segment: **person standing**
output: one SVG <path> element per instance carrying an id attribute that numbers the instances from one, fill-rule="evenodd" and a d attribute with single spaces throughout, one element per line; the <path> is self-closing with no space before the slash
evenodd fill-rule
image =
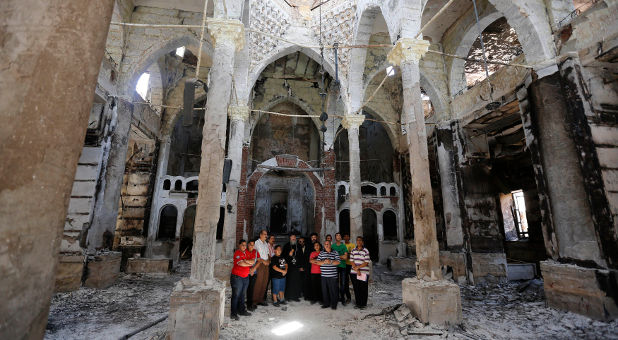
<path id="1" fill-rule="evenodd" d="M 271 259 L 275 254 L 275 243 L 276 239 L 274 235 L 271 230 L 271 234 L 268 237 L 268 242 L 267 240 L 269 256 Z M 269 277 L 264 294 L 264 301 L 267 301 L 269 286 L 270 288 L 272 293 L 272 280 L 270 275 Z"/>
<path id="2" fill-rule="evenodd" d="M 338 266 L 337 265 L 338 287 L 339 293 L 338 297 L 343 306 L 347 304 L 346 300 L 345 291 L 349 284 L 348 279 L 346 268 L 346 261 L 348 253 L 347 248 L 343 242 L 342 237 L 340 233 L 335 233 L 335 244 L 332 245 L 332 249 L 338 253 L 340 262 Z"/>
<path id="3" fill-rule="evenodd" d="M 272 291 L 273 305 L 278 307 L 282 304 L 286 304 L 285 298 L 286 276 L 288 272 L 288 264 L 286 260 L 286 256 L 282 255 L 282 249 L 280 245 L 276 245 L 275 248 L 275 256 L 271 257 L 270 268 L 270 273 L 272 280 Z"/>
<path id="4" fill-rule="evenodd" d="M 313 244 L 317 242 L 319 242 L 318 239 L 318 234 L 314 232 L 310 234 L 310 239 L 311 247 L 313 247 Z"/>
<path id="5" fill-rule="evenodd" d="M 367 305 L 368 295 L 369 266 L 370 256 L 369 251 L 364 246 L 364 239 L 360 236 L 357 237 L 356 248 L 353 249 L 350 255 L 350 259 L 352 263 L 351 274 L 355 297 L 355 308 L 365 309 Z"/>
<path id="6" fill-rule="evenodd" d="M 312 304 L 322 300 L 321 283 L 321 274 L 320 267 L 315 261 L 319 255 L 321 251 L 321 247 L 320 243 L 316 242 L 312 244 L 313 246 L 313 252 L 311 252 L 309 258 L 310 268 L 310 291 L 308 297 Z"/>
<path id="7" fill-rule="evenodd" d="M 305 243 L 305 238 L 301 236 L 298 238 L 297 257 L 297 266 L 299 270 L 300 279 L 302 290 L 302 295 L 304 298 L 304 300 L 309 300 L 308 296 L 310 295 L 310 274 L 311 266 L 309 262 L 309 256 L 311 252 L 310 247 Z"/>
<path id="8" fill-rule="evenodd" d="M 247 257 L 255 263 L 250 267 L 249 276 L 249 284 L 247 290 L 247 296 L 246 300 L 247 304 L 247 309 L 254 312 L 255 308 L 253 305 L 253 294 L 257 277 L 256 271 L 258 262 L 257 261 L 259 255 L 255 247 L 255 240 L 250 240 L 247 245 Z"/>
<path id="9" fill-rule="evenodd" d="M 300 273 L 300 265 L 298 257 L 298 247 L 296 235 L 290 233 L 289 237 L 289 241 L 283 248 L 283 256 L 286 258 L 288 266 L 288 272 L 286 276 L 285 296 L 287 300 L 299 302 L 302 291 L 302 283 Z"/>
<path id="10" fill-rule="evenodd" d="M 266 306 L 265 297 L 269 276 L 269 267 L 270 261 L 268 243 L 266 242 L 267 234 L 266 230 L 262 230 L 259 235 L 259 239 L 255 241 L 255 247 L 259 255 L 256 267 L 256 273 L 257 277 L 253 293 L 253 303 L 252 307 L 254 308 L 258 305 Z"/>
<path id="11" fill-rule="evenodd" d="M 331 242 L 332 245 L 332 235 L 328 234 L 325 236 L 325 241 Z"/>
<path id="12" fill-rule="evenodd" d="M 337 310 L 338 297 L 337 266 L 340 262 L 338 253 L 331 248 L 331 241 L 325 241 L 324 248 L 313 263 L 320 265 L 321 279 L 321 283 L 323 302 L 322 308 L 326 308 L 330 307 L 334 310 Z"/>
<path id="13" fill-rule="evenodd" d="M 247 316 L 252 315 L 246 311 L 245 304 L 245 299 L 246 293 L 249 283 L 249 272 L 255 261 L 248 258 L 247 250 L 247 244 L 245 240 L 241 239 L 238 244 L 239 244 L 238 250 L 234 253 L 233 262 L 234 264 L 231 272 L 230 283 L 232 288 L 231 307 L 231 319 L 235 320 L 239 319 L 238 315 Z"/>
<path id="14" fill-rule="evenodd" d="M 346 234 L 343 235 L 344 243 L 346 247 L 348 254 L 346 261 L 346 278 L 348 278 L 350 283 L 351 283 L 351 273 L 350 275 L 351 270 L 352 262 L 351 264 L 350 255 L 351 251 L 356 247 L 356 245 L 350 242 L 350 235 L 346 233 Z M 346 284 L 345 289 L 346 301 L 347 303 L 351 302 L 351 296 L 349 286 L 349 284 Z"/>

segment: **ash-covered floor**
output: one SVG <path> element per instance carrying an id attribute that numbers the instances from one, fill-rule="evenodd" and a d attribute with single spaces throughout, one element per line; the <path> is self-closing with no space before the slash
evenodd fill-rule
<path id="1" fill-rule="evenodd" d="M 240 321 L 230 321 L 228 304 L 220 339 L 251 339 L 278 338 L 271 331 L 279 326 L 294 325 L 300 329 L 281 337 L 296 339 L 469 339 L 618 339 L 618 320 L 608 323 L 593 320 L 573 313 L 554 310 L 545 307 L 542 286 L 535 281 L 528 285 L 519 283 L 493 284 L 461 287 L 464 323 L 460 326 L 442 328 L 423 325 L 410 315 L 405 307 L 397 307 L 401 302 L 401 280 L 411 274 L 402 272 L 392 273 L 378 265 L 374 267 L 374 281 L 370 288 L 369 307 L 363 311 L 354 309 L 352 304 L 334 310 L 320 308 L 307 302 L 292 302 L 283 308 L 271 306 L 258 308 L 251 317 L 241 317 Z M 52 301 L 45 339 L 118 339 L 166 315 L 168 311 L 170 293 L 176 281 L 190 273 L 190 262 L 182 262 L 176 272 L 168 276 L 140 275 L 131 274 L 121 276 L 113 287 L 103 290 L 82 288 L 75 292 L 56 294 Z M 167 320 L 135 335 L 129 339 L 164 339 L 167 321 Z M 227 289 L 228 301 L 231 292 Z"/>

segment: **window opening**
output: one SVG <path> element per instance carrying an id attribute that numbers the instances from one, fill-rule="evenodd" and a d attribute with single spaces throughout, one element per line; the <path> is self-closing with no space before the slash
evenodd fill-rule
<path id="1" fill-rule="evenodd" d="M 149 87 L 150 75 L 148 72 L 142 74 L 138 80 L 136 87 L 136 91 L 140 96 L 143 100 L 147 101 Z"/>

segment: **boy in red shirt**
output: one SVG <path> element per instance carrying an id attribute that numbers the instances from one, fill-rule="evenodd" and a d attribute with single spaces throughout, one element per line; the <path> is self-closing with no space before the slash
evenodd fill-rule
<path id="1" fill-rule="evenodd" d="M 255 261 L 254 259 L 250 259 L 249 254 L 246 252 L 247 244 L 245 240 L 241 239 L 238 244 L 239 245 L 238 249 L 234 254 L 233 260 L 234 264 L 231 274 L 230 283 L 232 288 L 231 307 L 231 319 L 235 320 L 239 319 L 238 315 L 247 316 L 252 315 L 246 311 L 245 301 L 244 301 L 249 283 L 249 273 Z"/>

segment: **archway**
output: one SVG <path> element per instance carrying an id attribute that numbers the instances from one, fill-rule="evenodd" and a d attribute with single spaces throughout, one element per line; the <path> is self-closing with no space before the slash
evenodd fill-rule
<path id="1" fill-rule="evenodd" d="M 365 247 L 369 250 L 370 254 L 371 260 L 375 262 L 379 261 L 379 241 L 377 229 L 377 215 L 375 211 L 371 209 L 364 209 L 362 213 L 363 234 Z"/>
<path id="2" fill-rule="evenodd" d="M 172 240 L 175 238 L 177 222 L 178 218 L 178 211 L 176 207 L 172 205 L 166 205 L 161 211 L 159 221 L 159 225 L 157 237 L 157 240 Z"/>
<path id="3" fill-rule="evenodd" d="M 282 235 L 293 232 L 306 235 L 314 231 L 315 190 L 311 181 L 306 175 L 295 172 L 275 171 L 270 171 L 261 177 L 256 186 L 255 201 L 255 212 L 253 229 L 255 233 L 263 229 L 275 234 Z"/>
<path id="4" fill-rule="evenodd" d="M 184 214 L 183 223 L 181 228 L 180 241 L 180 247 L 179 245 L 181 259 L 186 259 L 191 258 L 192 253 L 193 237 L 196 209 L 196 205 L 192 205 L 187 207 Z"/>
<path id="5" fill-rule="evenodd" d="M 386 210 L 383 215 L 383 232 L 384 240 L 397 240 L 397 217 L 395 213 L 390 210 Z"/>

